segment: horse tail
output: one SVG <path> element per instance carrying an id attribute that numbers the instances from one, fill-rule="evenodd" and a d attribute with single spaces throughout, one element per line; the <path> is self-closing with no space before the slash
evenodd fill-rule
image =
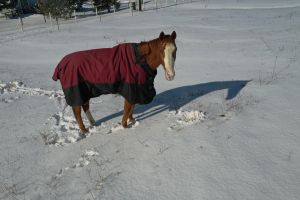
<path id="1" fill-rule="evenodd" d="M 59 78 L 60 67 L 58 64 L 57 67 L 56 67 L 53 75 L 52 78 L 54 81 L 57 81 Z"/>

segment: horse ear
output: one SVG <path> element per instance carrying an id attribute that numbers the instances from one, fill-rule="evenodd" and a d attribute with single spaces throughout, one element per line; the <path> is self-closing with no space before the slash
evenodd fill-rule
<path id="1" fill-rule="evenodd" d="M 144 42 L 140 43 L 140 44 L 138 48 L 138 50 L 141 56 L 148 55 L 150 52 L 150 48 L 148 44 L 149 43 Z"/>
<path id="2" fill-rule="evenodd" d="M 159 39 L 162 40 L 165 35 L 163 31 L 162 31 L 159 36 Z"/>
<path id="3" fill-rule="evenodd" d="M 176 32 L 174 30 L 171 35 L 172 39 L 175 40 L 177 36 Z"/>

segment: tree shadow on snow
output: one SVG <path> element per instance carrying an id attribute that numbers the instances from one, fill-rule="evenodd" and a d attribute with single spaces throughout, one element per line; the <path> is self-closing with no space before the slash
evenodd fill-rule
<path id="1" fill-rule="evenodd" d="M 138 120 L 142 120 L 160 113 L 166 110 L 173 111 L 171 110 L 176 110 L 183 106 L 200 97 L 212 92 L 220 90 L 227 89 L 228 90 L 226 100 L 230 100 L 236 97 L 239 92 L 246 86 L 249 80 L 237 80 L 235 81 L 225 81 L 204 83 L 198 84 L 179 87 L 168 90 L 161 93 L 157 94 L 153 101 L 149 104 L 145 105 L 137 105 L 134 111 L 135 116 Z M 123 115 L 123 110 L 110 115 L 98 120 L 96 124 L 100 125 L 101 123 Z"/>

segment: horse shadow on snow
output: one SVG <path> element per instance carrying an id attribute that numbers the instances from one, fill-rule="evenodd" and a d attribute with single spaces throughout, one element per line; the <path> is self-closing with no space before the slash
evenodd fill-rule
<path id="1" fill-rule="evenodd" d="M 192 85 L 184 86 L 167 90 L 163 92 L 156 95 L 154 99 L 150 104 L 144 105 L 137 105 L 134 111 L 135 117 L 139 120 L 143 120 L 150 117 L 158 114 L 164 111 L 169 110 L 169 111 L 176 110 L 196 99 L 207 94 L 215 91 L 227 89 L 228 90 L 226 100 L 230 100 L 236 97 L 239 93 L 247 84 L 250 80 L 237 80 L 233 81 L 227 81 L 213 82 L 203 83 Z M 96 124 L 99 125 L 103 122 L 110 120 L 114 118 L 122 116 L 123 111 L 121 111 L 107 116 L 101 119 L 97 120 Z"/>

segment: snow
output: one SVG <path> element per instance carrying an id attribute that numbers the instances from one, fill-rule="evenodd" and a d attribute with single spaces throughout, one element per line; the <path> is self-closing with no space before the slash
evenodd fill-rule
<path id="1" fill-rule="evenodd" d="M 35 15 L 24 18 L 24 32 L 20 31 L 14 19 L 0 19 L 0 199 L 152 199 L 214 199 L 230 200 L 234 199 L 297 200 L 300 195 L 300 139 L 299 135 L 300 81 L 299 58 L 300 4 L 298 0 L 201 0 L 197 1 L 176 1 L 167 1 L 171 6 L 166 6 L 166 1 L 157 1 L 160 9 L 156 10 L 154 1 L 145 3 L 146 11 L 132 13 L 128 9 L 102 16 L 101 23 L 98 17 L 92 16 L 80 19 L 75 24 L 73 20 L 63 21 L 58 32 L 48 21 L 45 25 L 42 16 Z M 175 64 L 176 77 L 170 82 L 165 80 L 163 69 L 159 68 L 155 83 L 157 95 L 151 104 L 136 107 L 134 114 L 136 120 L 125 130 L 120 124 L 124 100 L 118 95 L 106 95 L 91 100 L 91 111 L 96 121 L 96 126 L 90 126 L 83 113 L 84 122 L 89 129 L 88 138 L 79 139 L 79 130 L 70 107 L 66 105 L 60 84 L 51 79 L 55 66 L 64 55 L 79 50 L 108 47 L 124 42 L 137 42 L 156 38 L 161 31 L 170 34 L 174 29 L 177 33 L 177 56 Z"/>

